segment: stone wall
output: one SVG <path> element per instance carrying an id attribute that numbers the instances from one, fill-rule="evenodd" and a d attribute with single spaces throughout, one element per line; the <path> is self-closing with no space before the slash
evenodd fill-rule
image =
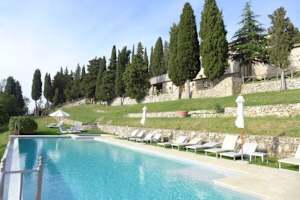
<path id="1" fill-rule="evenodd" d="M 198 90 L 195 89 L 195 85 L 194 81 L 191 82 L 192 94 L 192 98 L 200 98 L 215 97 L 219 97 L 232 96 L 232 95 L 240 93 L 240 90 L 242 82 L 240 78 L 234 77 L 227 77 L 213 87 L 208 89 Z M 158 102 L 169 101 L 178 100 L 178 92 L 175 88 L 173 93 L 154 95 L 149 95 L 145 97 L 145 99 L 140 103 L 154 103 Z M 137 103 L 134 99 L 126 98 L 125 98 L 123 102 L 124 105 L 128 105 L 137 104 Z M 112 102 L 111 106 L 116 106 L 121 105 L 121 98 L 117 98 Z M 182 99 L 186 99 L 189 97 L 186 93 L 187 89 L 187 84 L 184 91 L 182 95 Z"/>
<path id="2" fill-rule="evenodd" d="M 288 157 L 293 156 L 296 151 L 297 147 L 300 143 L 300 138 L 284 137 L 267 136 L 249 135 L 245 135 L 245 142 L 256 142 L 258 145 L 258 151 L 267 152 L 272 156 L 277 156 L 281 158 L 284 157 Z M 151 131 L 155 130 L 161 132 L 163 136 L 166 136 L 174 139 L 175 138 L 181 135 L 185 135 L 190 137 L 194 136 L 195 137 L 201 137 L 205 141 L 211 141 L 222 142 L 224 138 L 227 133 L 206 132 L 198 131 L 190 131 L 170 129 L 162 129 L 142 128 L 146 130 Z M 98 124 L 98 128 L 105 132 L 113 134 L 120 134 L 118 133 L 126 134 L 130 134 L 133 130 L 138 128 L 132 127 L 118 126 L 108 125 L 104 125 Z M 142 129 L 141 127 L 137 129 Z"/>
<path id="3" fill-rule="evenodd" d="M 254 93 L 272 91 L 279 91 L 280 89 L 280 80 L 276 80 L 272 81 L 262 81 L 260 82 L 243 84 L 241 89 L 241 93 L 244 94 Z M 288 89 L 299 89 L 300 87 L 300 78 L 288 78 L 290 79 L 286 79 L 286 81 Z"/>
<path id="4" fill-rule="evenodd" d="M 214 110 L 196 110 L 194 111 L 189 111 L 188 114 L 191 117 L 207 118 L 214 117 L 225 117 L 223 113 L 216 113 L 216 111 Z M 180 115 L 176 112 L 148 112 L 147 114 L 147 118 L 169 118 L 180 117 Z M 140 118 L 142 117 L 142 113 L 130 113 L 126 116 L 128 117 L 133 118 Z"/>
<path id="5" fill-rule="evenodd" d="M 285 104 L 269 105 L 255 106 L 251 106 L 245 107 L 244 114 L 245 112 L 245 116 L 250 117 L 270 116 L 286 117 L 291 116 L 300 115 L 300 103 L 296 103 L 298 104 Z M 227 116 L 236 116 L 237 108 L 235 107 L 226 107 L 225 109 L 225 113 L 223 113 Z"/>

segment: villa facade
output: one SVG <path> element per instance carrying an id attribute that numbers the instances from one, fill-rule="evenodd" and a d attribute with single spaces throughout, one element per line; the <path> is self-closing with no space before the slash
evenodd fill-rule
<path id="1" fill-rule="evenodd" d="M 172 83 L 171 79 L 169 78 L 168 74 L 163 74 L 163 75 L 150 78 L 151 87 L 149 93 L 149 95 L 172 94 L 178 94 L 178 87 Z M 262 63 L 258 63 L 252 66 L 252 74 L 247 78 L 259 80 L 264 79 L 269 79 L 280 75 L 280 69 L 269 64 Z M 196 91 L 208 89 L 213 87 L 216 83 L 209 82 L 205 77 L 204 70 L 202 67 L 200 71 L 194 80 L 190 82 L 191 92 L 195 93 Z M 287 74 L 293 74 L 300 71 L 300 44 L 296 44 L 294 48 L 291 53 L 290 60 L 290 66 L 287 70 Z M 230 76 L 237 77 L 241 77 L 240 72 L 241 67 L 239 62 L 231 60 L 228 60 L 229 66 L 226 71 L 223 78 L 230 77 Z M 187 83 L 183 89 L 187 88 Z"/>

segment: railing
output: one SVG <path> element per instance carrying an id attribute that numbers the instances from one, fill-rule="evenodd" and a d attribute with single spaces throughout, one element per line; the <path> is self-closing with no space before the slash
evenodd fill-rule
<path id="1" fill-rule="evenodd" d="M 5 186 L 5 181 L 6 175 L 15 174 L 20 174 L 20 181 L 19 200 L 23 199 L 22 198 L 23 190 L 23 184 L 24 174 L 37 173 L 37 188 L 35 198 L 35 200 L 41 200 L 42 193 L 42 189 L 43 169 L 43 165 L 42 158 L 41 155 L 38 159 L 38 164 L 37 168 L 29 170 L 22 170 L 6 171 L 5 167 L 6 165 L 6 158 L 4 157 L 1 162 L 0 171 L 1 175 L 0 190 L 0 200 L 4 200 Z"/>

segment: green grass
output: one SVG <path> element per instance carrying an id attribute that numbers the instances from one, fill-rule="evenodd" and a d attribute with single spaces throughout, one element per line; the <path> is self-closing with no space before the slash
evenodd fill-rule
<path id="1" fill-rule="evenodd" d="M 83 105 L 64 109 L 65 111 L 70 113 L 72 119 L 84 122 L 93 122 L 97 121 L 108 124 L 130 126 L 141 126 L 138 119 L 125 117 L 128 113 L 141 112 L 142 108 L 145 104 L 137 104 L 139 105 L 117 106 L 89 105 Z M 189 130 L 209 131 L 235 133 L 239 133 L 239 131 L 234 125 L 234 118 L 229 118 L 151 118 L 147 119 L 146 127 L 157 128 L 167 128 Z M 267 117 L 246 118 L 246 133 L 254 135 L 282 135 L 294 137 L 300 137 L 300 116 L 290 117 L 280 117 L 271 116 Z M 170 111 L 212 109 L 214 110 L 216 103 L 225 107 L 230 106 L 236 106 L 235 100 L 235 96 L 230 97 L 216 98 L 209 98 L 171 101 L 167 102 L 153 103 L 146 104 L 149 112 L 163 112 Z M 296 103 L 300 102 L 300 90 L 290 90 L 285 92 L 270 92 L 245 95 L 247 106 L 277 104 L 283 104 Z"/>
<path id="2" fill-rule="evenodd" d="M 1 158 L 5 150 L 8 139 L 9 133 L 7 125 L 0 127 L 0 158 Z"/>

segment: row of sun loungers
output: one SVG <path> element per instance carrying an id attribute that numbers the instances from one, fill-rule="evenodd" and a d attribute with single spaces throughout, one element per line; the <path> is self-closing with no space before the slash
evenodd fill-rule
<path id="1" fill-rule="evenodd" d="M 71 128 L 67 129 L 64 127 L 63 122 L 58 122 L 60 123 L 52 123 L 47 125 L 48 128 L 58 128 L 58 130 L 59 130 L 61 134 L 71 134 L 84 132 L 87 131 L 83 128 L 82 123 L 76 122 Z"/>
<path id="2" fill-rule="evenodd" d="M 237 149 L 239 136 L 237 135 L 226 135 L 222 143 L 216 142 L 212 142 L 204 141 L 200 138 L 196 137 L 190 139 L 186 136 L 179 136 L 174 140 L 167 142 L 160 142 L 162 138 L 162 134 L 156 131 L 152 132 L 148 132 L 144 130 L 135 129 L 129 136 L 125 135 L 118 135 L 118 137 L 123 139 L 127 139 L 131 141 L 149 143 L 155 143 L 159 146 L 172 148 L 173 149 L 175 148 L 179 150 L 184 149 L 187 151 L 194 151 L 192 152 L 204 151 L 206 155 L 208 154 L 215 154 L 216 157 L 228 157 L 234 160 L 238 158 L 245 159 L 243 158 L 248 157 L 251 163 L 252 157 L 260 156 L 262 158 L 262 162 L 264 161 L 264 157 L 267 156 L 267 153 L 257 152 L 257 143 L 244 143 L 240 149 Z M 279 160 L 279 168 L 281 168 L 281 164 L 285 163 L 299 166 L 299 173 L 300 171 L 300 145 L 299 145 L 296 152 L 295 157 L 283 159 Z"/>

